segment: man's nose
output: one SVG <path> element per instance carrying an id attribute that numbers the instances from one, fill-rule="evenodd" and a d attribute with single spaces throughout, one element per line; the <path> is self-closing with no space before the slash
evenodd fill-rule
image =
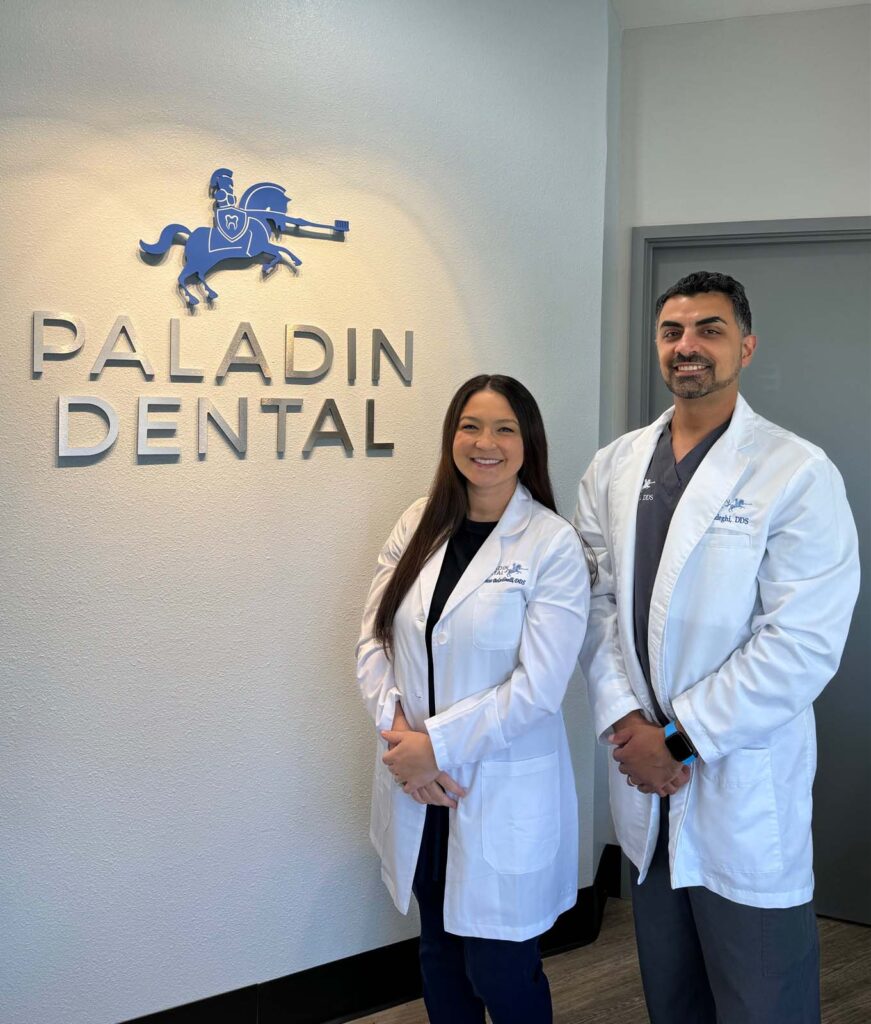
<path id="1" fill-rule="evenodd" d="M 674 353 L 684 356 L 696 353 L 697 349 L 697 339 L 693 331 L 685 331 L 674 347 Z"/>

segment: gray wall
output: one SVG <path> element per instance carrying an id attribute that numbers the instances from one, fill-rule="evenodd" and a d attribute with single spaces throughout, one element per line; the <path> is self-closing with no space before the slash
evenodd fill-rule
<path id="1" fill-rule="evenodd" d="M 442 410 L 457 383 L 479 370 L 515 373 L 540 397 L 554 449 L 554 476 L 561 507 L 570 512 L 577 477 L 596 447 L 606 149 L 607 3 L 547 0 L 543 3 L 373 0 L 363 3 L 52 2 L 11 0 L 0 14 L 0 118 L 4 232 L 0 309 L 5 335 L 0 422 L 0 545 L 4 569 L 0 736 L 3 914 L 0 996 L 5 1024 L 111 1022 L 302 969 L 410 936 L 416 925 L 393 911 L 367 839 L 372 734 L 354 689 L 352 654 L 359 612 L 379 546 L 401 510 L 427 488 Z M 299 239 L 300 277 L 282 268 L 264 283 L 255 270 L 217 272 L 218 305 L 188 317 L 173 290 L 180 249 L 157 268 L 139 262 L 135 246 L 170 221 L 208 223 L 208 175 L 221 164 L 234 168 L 238 187 L 266 178 L 286 185 L 298 216 L 352 221 L 346 245 Z M 113 452 L 91 465 L 56 465 L 55 412 L 58 394 L 97 394 L 116 406 L 122 430 Z M 133 451 L 137 396 L 180 396 L 180 462 L 138 465 Z M 306 388 L 285 386 L 281 377 L 285 323 L 318 324 L 337 340 L 336 367 L 324 381 Z M 88 328 L 84 352 L 30 379 L 29 319 L 37 309 L 70 312 Z M 206 461 L 196 458 L 195 407 L 199 395 L 213 399 L 234 423 L 237 397 L 249 397 L 250 453 L 241 461 L 214 435 Z M 129 315 L 157 373 L 150 383 L 133 367 L 110 367 L 94 382 L 87 372 L 117 315 Z M 377 388 L 367 379 L 368 336 L 375 326 L 400 345 L 405 329 L 415 330 L 415 384 L 406 389 L 389 369 Z M 219 387 L 214 372 L 239 322 L 251 321 L 274 371 L 271 387 L 253 373 L 234 373 Z M 324 398 L 335 397 L 358 448 L 352 459 L 333 446 L 302 460 L 301 445 Z M 568 700 L 583 820 L 591 819 L 593 746 L 578 685 Z M 290 421 L 288 456 L 275 458 L 275 419 L 259 412 L 259 397 L 301 395 L 305 410 Z M 201 384 L 169 381 L 169 318 L 180 317 L 184 362 L 206 370 Z M 379 437 L 397 442 L 393 459 L 364 457 L 363 405 L 375 397 Z M 342 344 L 346 327 L 357 327 L 361 346 L 357 386 L 347 385 Z M 582 885 L 593 880 L 593 846 L 589 828 L 583 842 Z"/>
<path id="2" fill-rule="evenodd" d="M 626 427 L 626 399 L 630 230 L 635 226 L 863 215 L 871 214 L 871 7 L 864 5 L 801 13 L 742 18 L 625 31 L 622 39 L 621 168 L 621 230 L 611 336 L 604 338 L 602 364 L 602 440 L 619 435 Z"/>

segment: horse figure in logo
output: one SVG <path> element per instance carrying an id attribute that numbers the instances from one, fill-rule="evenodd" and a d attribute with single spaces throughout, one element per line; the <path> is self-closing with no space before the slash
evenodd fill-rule
<path id="1" fill-rule="evenodd" d="M 200 301 L 187 286 L 189 279 L 199 280 L 205 290 L 207 302 L 213 301 L 218 295 L 206 282 L 205 275 L 222 261 L 233 258 L 252 259 L 262 256 L 272 257 L 263 265 L 262 273 L 265 278 L 282 262 L 282 256 L 286 255 L 295 269 L 303 262 L 290 250 L 271 241 L 272 236 L 293 228 L 321 228 L 342 236 L 349 230 L 349 222 L 336 220 L 332 225 L 320 224 L 288 216 L 289 198 L 282 186 L 268 182 L 257 183 L 246 190 L 236 205 L 232 190 L 232 179 L 227 171 L 229 183 L 228 200 L 216 203 L 215 227 L 198 227 L 192 231 L 182 224 L 169 224 L 163 229 L 157 242 L 150 244 L 140 240 L 140 250 L 150 255 L 164 255 L 179 236 L 188 236 L 184 242 L 184 267 L 178 278 L 178 286 L 183 292 L 190 309 Z M 214 184 L 219 171 L 213 177 Z"/>

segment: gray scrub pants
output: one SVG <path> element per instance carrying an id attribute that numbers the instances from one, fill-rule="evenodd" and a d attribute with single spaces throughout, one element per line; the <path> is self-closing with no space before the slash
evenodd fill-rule
<path id="1" fill-rule="evenodd" d="M 638 871 L 632 866 L 633 909 L 640 966 L 646 1002 L 652 1024 L 820 1024 L 818 933 L 812 903 L 785 909 L 762 909 L 735 903 L 701 887 L 671 889 L 668 859 L 668 798 L 662 800 L 660 832 L 651 867 L 643 884 L 638 886 Z"/>

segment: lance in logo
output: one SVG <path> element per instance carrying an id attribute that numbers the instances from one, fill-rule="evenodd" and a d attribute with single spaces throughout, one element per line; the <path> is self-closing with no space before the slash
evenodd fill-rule
<path id="1" fill-rule="evenodd" d="M 184 267 L 177 280 L 189 307 L 197 306 L 199 299 L 186 285 L 192 278 L 203 286 L 209 304 L 218 296 L 206 281 L 205 276 L 220 263 L 231 258 L 263 261 L 262 273 L 265 278 L 282 262 L 282 256 L 287 256 L 294 269 L 303 262 L 290 250 L 270 240 L 283 232 L 292 231 L 298 234 L 301 228 L 324 229 L 329 235 L 319 235 L 312 233 L 311 237 L 329 237 L 343 239 L 349 228 L 348 221 L 336 220 L 331 224 L 322 224 L 288 216 L 290 198 L 282 186 L 269 182 L 256 183 L 246 190 L 237 204 L 234 191 L 233 172 L 227 168 L 219 168 L 212 174 L 209 193 L 214 199 L 215 215 L 213 227 L 198 227 L 192 231 L 180 223 L 169 224 L 163 229 L 157 242 L 150 244 L 140 240 L 140 248 L 143 253 L 154 256 L 163 256 L 179 236 L 187 236 L 184 242 Z"/>

